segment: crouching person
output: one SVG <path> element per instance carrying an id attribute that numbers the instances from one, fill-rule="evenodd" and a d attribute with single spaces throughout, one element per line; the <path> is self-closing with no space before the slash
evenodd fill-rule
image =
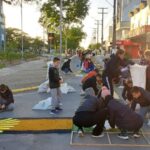
<path id="1" fill-rule="evenodd" d="M 118 137 L 124 139 L 129 139 L 128 134 L 127 136 L 127 131 L 129 131 L 133 132 L 133 136 L 136 138 L 140 137 L 139 132 L 139 131 L 143 124 L 143 120 L 142 117 L 127 106 L 123 104 L 118 101 L 113 99 L 112 96 L 104 94 L 103 94 L 107 89 L 106 87 L 104 88 L 102 88 L 102 94 L 103 100 L 108 109 L 108 119 L 111 127 L 114 128 L 115 128 L 115 124 L 121 131 L 122 132 L 118 134 Z M 109 93 L 107 92 L 105 92 L 105 93 Z"/>
<path id="2" fill-rule="evenodd" d="M 75 113 L 75 116 L 73 118 L 73 122 L 78 128 L 78 132 L 79 136 L 83 136 L 84 130 L 83 132 L 83 127 L 91 127 L 95 125 L 96 125 L 93 130 L 92 133 L 92 137 L 102 137 L 105 135 L 101 132 L 103 132 L 104 125 L 107 114 L 107 109 L 101 109 L 100 106 L 100 100 L 95 96 L 95 92 L 94 92 L 93 88 L 87 88 L 85 91 L 85 95 L 84 100 L 79 107 Z"/>
<path id="3" fill-rule="evenodd" d="M 12 111 L 14 108 L 14 100 L 12 92 L 8 87 L 9 86 L 7 86 L 3 84 L 1 84 L 0 87 L 0 112 L 5 111 Z"/>
<path id="4" fill-rule="evenodd" d="M 139 104 L 140 105 L 140 109 L 138 113 L 142 116 L 143 120 L 144 119 L 145 115 L 150 112 L 150 92 L 146 90 L 144 90 L 144 89 L 140 87 L 134 86 L 131 91 L 132 97 L 133 95 L 133 100 L 131 106 L 131 107 L 134 111 L 136 107 L 136 104 Z"/>

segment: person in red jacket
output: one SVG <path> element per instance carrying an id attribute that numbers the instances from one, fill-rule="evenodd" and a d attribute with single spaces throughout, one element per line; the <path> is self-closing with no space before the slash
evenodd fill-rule
<path id="1" fill-rule="evenodd" d="M 1 84 L 0 87 L 0 109 L 1 113 L 3 111 L 8 111 L 9 109 L 9 111 L 14 109 L 14 100 L 12 92 L 9 88 L 9 87 L 4 84 Z"/>
<path id="2" fill-rule="evenodd" d="M 95 70 L 91 71 L 82 78 L 81 83 L 83 84 L 86 80 L 95 76 L 99 73 L 98 69 L 93 69 Z"/>

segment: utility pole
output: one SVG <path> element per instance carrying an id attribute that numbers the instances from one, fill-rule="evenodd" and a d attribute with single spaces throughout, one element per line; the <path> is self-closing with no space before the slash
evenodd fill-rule
<path id="1" fill-rule="evenodd" d="M 101 10 L 101 11 L 102 12 L 98 13 L 102 15 L 101 26 L 101 43 L 103 47 L 104 35 L 104 15 L 108 13 L 105 12 L 106 9 L 109 9 L 107 8 L 101 7 L 103 8 L 97 8 Z"/>
<path id="2" fill-rule="evenodd" d="M 112 48 L 115 49 L 116 47 L 116 0 L 114 0 L 113 11 L 113 35 Z"/>
<path id="3" fill-rule="evenodd" d="M 96 20 L 97 32 L 97 50 L 99 47 L 98 48 L 99 39 L 99 32 L 100 20 Z"/>
<path id="4" fill-rule="evenodd" d="M 63 10 L 63 5 L 62 0 L 60 0 L 60 26 L 59 24 L 60 28 L 60 58 L 62 55 L 62 27 L 63 17 L 62 8 Z"/>
<path id="5" fill-rule="evenodd" d="M 23 4 L 22 0 L 21 0 L 20 4 L 21 10 L 21 54 L 23 60 L 23 6 L 22 2 Z"/>

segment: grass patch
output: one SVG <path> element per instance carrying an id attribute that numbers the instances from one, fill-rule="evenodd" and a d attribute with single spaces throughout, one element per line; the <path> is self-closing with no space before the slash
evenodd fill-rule
<path id="1" fill-rule="evenodd" d="M 0 63 L 0 69 L 4 68 L 5 66 L 6 65 L 2 63 L 1 65 Z"/>
<path id="2" fill-rule="evenodd" d="M 7 51 L 3 52 L 0 52 L 0 68 L 6 67 L 5 63 L 6 64 L 9 65 L 10 64 L 14 64 L 16 62 L 20 62 L 18 61 L 22 60 L 22 56 L 20 52 L 14 51 Z M 23 60 L 24 59 L 25 60 L 29 60 L 37 57 L 37 55 L 33 53 L 29 52 L 24 52 Z"/>

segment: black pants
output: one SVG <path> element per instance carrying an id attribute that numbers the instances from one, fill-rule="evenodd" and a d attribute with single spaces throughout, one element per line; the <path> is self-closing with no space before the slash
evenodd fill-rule
<path id="1" fill-rule="evenodd" d="M 97 125 L 96 126 L 93 130 L 92 134 L 94 135 L 98 135 L 102 133 L 104 126 L 104 125 L 106 118 L 107 114 L 107 110 L 105 109 L 101 109 L 103 110 L 100 110 L 96 112 L 82 112 L 76 113 L 74 117 L 73 118 L 73 123 L 80 129 L 82 129 L 82 127 L 92 127 L 93 125 Z"/>
<path id="2" fill-rule="evenodd" d="M 112 98 L 113 97 L 114 91 L 112 80 L 113 79 L 111 79 L 107 76 L 103 76 L 102 78 L 103 82 L 103 85 L 107 87 L 110 91 L 111 93 Z"/>
<path id="3" fill-rule="evenodd" d="M 139 131 L 143 124 L 143 120 L 141 116 L 137 114 L 130 114 L 130 117 L 125 117 L 121 120 L 119 122 L 117 121 L 116 123 L 117 127 L 121 130 L 127 131 L 131 131 L 135 132 L 135 133 Z"/>

